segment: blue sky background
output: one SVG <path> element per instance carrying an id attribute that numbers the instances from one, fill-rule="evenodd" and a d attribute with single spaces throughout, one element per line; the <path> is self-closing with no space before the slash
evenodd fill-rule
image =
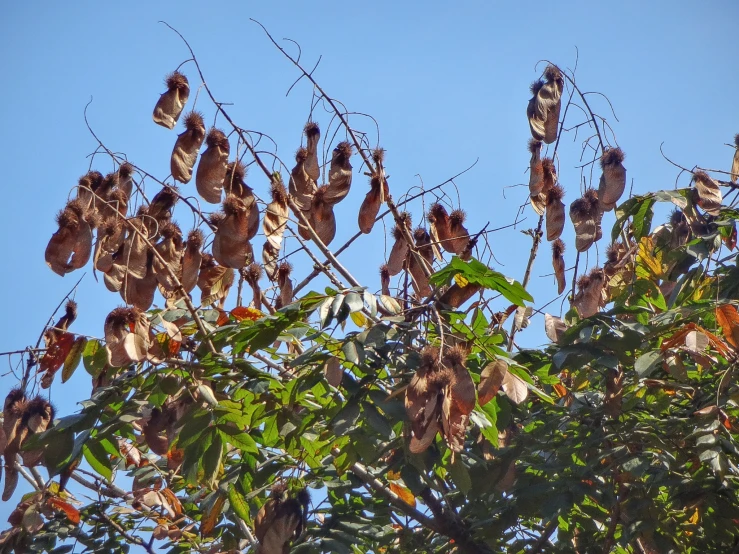
<path id="1" fill-rule="evenodd" d="M 726 145 L 738 131 L 736 28 L 739 6 L 736 1 L 680 2 L 542 2 L 534 3 L 467 2 L 279 3 L 260 2 L 94 3 L 89 2 L 5 3 L 0 21 L 0 122 L 0 177 L 5 199 L 0 205 L 1 297 L 5 315 L 0 336 L 0 352 L 34 344 L 52 310 L 83 272 L 58 277 L 44 263 L 44 247 L 55 229 L 54 214 L 62 208 L 97 145 L 85 127 L 82 110 L 92 96 L 88 120 L 106 145 L 162 179 L 169 173 L 169 158 L 177 133 L 153 124 L 150 114 L 163 88 L 162 78 L 190 56 L 181 40 L 157 20 L 166 20 L 190 41 L 214 93 L 241 126 L 268 133 L 277 141 L 279 154 L 290 164 L 308 114 L 312 88 L 302 81 L 286 99 L 285 92 L 299 74 L 249 18 L 259 19 L 277 39 L 288 37 L 300 42 L 306 66 L 323 57 L 315 76 L 330 95 L 344 102 L 350 110 L 372 114 L 379 122 L 392 194 L 397 198 L 421 180 L 430 188 L 479 160 L 457 183 L 470 231 L 509 224 L 526 198 L 527 187 L 507 188 L 527 181 L 529 131 L 525 115 L 529 85 L 545 67 L 536 63 L 545 58 L 572 69 L 579 48 L 577 79 L 583 90 L 607 93 L 621 122 L 615 122 L 605 101 L 590 95 L 592 108 L 609 120 L 626 155 L 625 165 L 635 194 L 675 186 L 676 170 L 660 157 L 659 145 L 678 163 L 728 170 L 733 153 Z M 122 301 L 94 280 L 89 269 L 76 295 L 80 315 L 72 331 L 101 337 L 104 316 Z M 377 273 L 386 245 L 378 229 L 341 256 L 342 262 L 373 290 L 379 287 Z M 490 236 L 499 271 L 521 280 L 531 239 L 510 228 Z M 579 195 L 581 134 L 565 136 L 559 153 L 560 177 L 567 205 Z M 366 177 L 355 174 L 352 192 L 336 210 L 339 229 L 334 247 L 357 231 L 356 214 L 368 188 Z M 50 396 L 63 415 L 89 394 L 89 376 L 81 369 L 66 385 L 53 385 Z M 549 249 L 545 243 L 535 265 L 530 291 L 540 306 L 556 297 L 551 269 Z M 518 339 L 533 347 L 545 341 L 541 316 Z M 17 383 L 10 370 L 20 359 L 5 357 L 0 378 L 0 396 Z M 253 168 L 247 181 L 262 198 L 267 196 L 266 178 Z M 193 88 L 189 108 L 198 82 L 192 63 L 183 67 Z M 201 94 L 197 105 L 211 122 L 215 112 Z M 113 166 L 101 155 L 92 166 L 106 174 Z M 521 230 L 535 225 L 536 217 L 529 206 Z M 183 212 L 178 221 L 186 232 L 193 220 Z M 0 507 L 0 521 L 5 522 L 13 501 Z M 372 122 L 355 120 L 355 126 L 372 132 Z M 420 222 L 421 203 L 413 205 L 414 222 Z M 612 213 L 603 220 L 606 236 L 613 222 Z M 315 118 L 326 127 L 330 117 L 319 112 Z M 573 234 L 568 220 L 564 240 L 569 245 Z M 568 267 L 574 262 L 573 248 L 566 255 Z M 299 280 L 304 260 L 295 260 Z M 583 120 L 575 109 L 570 124 Z M 559 313 L 559 300 L 547 310 Z M 25 491 L 22 480 L 14 500 Z M 183 189 L 194 192 L 194 181 Z M 596 264 L 594 249 L 588 263 Z"/>

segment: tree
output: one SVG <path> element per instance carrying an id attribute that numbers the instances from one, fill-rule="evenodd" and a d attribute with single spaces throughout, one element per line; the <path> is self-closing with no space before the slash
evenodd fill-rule
<path id="1" fill-rule="evenodd" d="M 403 209 L 414 196 L 396 202 L 381 147 L 349 121 L 350 111 L 326 93 L 300 59 L 272 41 L 315 90 L 312 107 L 327 106 L 327 123 L 310 116 L 294 163 L 259 145 L 267 136 L 240 128 L 211 90 L 185 38 L 192 63 L 169 74 L 153 120 L 172 130 L 181 118 L 185 130 L 173 141 L 172 180 L 158 178 L 99 141 L 98 151 L 116 164 L 106 177 L 92 169 L 81 179 L 75 196 L 58 215 L 59 227 L 44 254 L 51 270 L 65 275 L 91 262 L 106 286 L 126 303 L 105 318 L 103 341 L 74 333 L 77 306 L 70 301 L 44 331 L 44 348 L 29 348 L 22 382 L 6 397 L 2 434 L 5 501 L 22 478 L 36 489 L 21 498 L 0 541 L 3 551 L 69 551 L 77 543 L 92 551 L 167 548 L 171 551 L 342 552 L 727 551 L 736 547 L 736 386 L 733 379 L 739 323 L 736 307 L 736 209 L 723 199 L 721 186 L 734 192 L 738 161 L 729 172 L 692 167 L 688 187 L 625 198 L 624 156 L 606 119 L 592 111 L 572 72 L 548 62 L 525 110 L 531 131 L 530 208 L 539 215 L 521 284 L 490 268 L 486 228 L 469 230 L 460 207 L 430 201 L 417 228 Z M 369 176 L 369 188 L 357 218 L 359 233 L 376 232 L 381 219 L 391 221 L 393 245 L 377 283 L 359 283 L 337 257 L 355 241 L 331 249 L 338 218 L 356 173 Z M 544 239 L 550 242 L 559 295 L 568 292 L 571 308 L 563 319 L 546 316 L 547 347 L 526 349 L 515 342 L 533 310 L 526 288 Z M 583 128 L 593 133 L 583 141 L 583 191 L 566 208 L 556 162 L 561 137 Z M 82 365 L 91 375 L 94 390 L 80 412 L 59 417 L 38 389 L 66 379 Z M 603 264 L 578 277 L 581 256 L 602 240 L 604 213 L 617 216 Z M 193 68 L 221 128 L 208 130 L 200 113 L 186 110 L 193 88 L 183 68 Z M 567 277 L 561 240 L 568 213 L 575 231 L 573 275 Z M 282 239 L 293 235 L 315 266 L 293 269 Z M 243 159 L 268 180 L 271 199 L 265 200 L 247 185 Z M 172 221 L 175 203 L 192 213 L 199 224 L 187 234 Z M 664 225 L 651 225 L 659 202 L 676 207 Z M 184 191 L 193 179 L 200 199 L 215 209 L 210 213 Z M 310 289 L 321 275 L 331 284 L 323 290 Z M 428 198 L 454 179 L 418 193 Z M 91 500 L 65 490 L 75 482 Z M 150 310 L 158 290 L 164 307 Z"/>

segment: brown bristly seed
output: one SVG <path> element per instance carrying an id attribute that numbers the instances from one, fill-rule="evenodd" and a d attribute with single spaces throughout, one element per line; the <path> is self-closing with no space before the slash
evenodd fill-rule
<path id="1" fill-rule="evenodd" d="M 674 226 L 678 225 L 686 221 L 685 215 L 680 209 L 676 208 L 670 213 L 669 222 Z"/>
<path id="2" fill-rule="evenodd" d="M 335 151 L 339 156 L 339 160 L 342 161 L 348 160 L 351 156 L 353 151 L 352 145 L 347 141 L 343 141 L 336 146 Z"/>
<path id="3" fill-rule="evenodd" d="M 79 219 L 77 215 L 72 211 L 67 209 L 61 209 L 57 214 L 55 219 L 60 228 L 75 227 L 79 224 Z"/>
<path id="4" fill-rule="evenodd" d="M 559 201 L 563 198 L 565 193 L 564 189 L 561 185 L 557 184 L 548 191 L 547 196 L 548 194 L 547 200 L 548 202 L 553 201 Z"/>
<path id="5" fill-rule="evenodd" d="M 547 81 L 552 82 L 559 81 L 563 78 L 560 69 L 553 65 L 548 65 L 544 72 L 544 76 Z"/>
<path id="6" fill-rule="evenodd" d="M 447 364 L 452 365 L 464 365 L 467 357 L 467 353 L 463 347 L 459 345 L 457 345 L 447 351 L 444 356 L 444 360 Z"/>
<path id="7" fill-rule="evenodd" d="M 530 139 L 529 139 L 527 147 L 529 152 L 532 154 L 539 152 L 542 146 L 542 142 L 532 138 Z"/>
<path id="8" fill-rule="evenodd" d="M 132 175 L 134 170 L 133 165 L 128 162 L 124 162 L 118 169 L 118 173 L 120 177 L 127 178 Z"/>
<path id="9" fill-rule="evenodd" d="M 428 235 L 427 231 L 423 228 L 419 227 L 414 230 L 413 234 L 413 238 L 417 241 L 422 241 L 426 240 Z"/>
<path id="10" fill-rule="evenodd" d="M 540 89 L 544 86 L 545 82 L 542 80 L 537 80 L 532 83 L 529 88 L 532 95 L 535 96 L 537 95 Z"/>
<path id="11" fill-rule="evenodd" d="M 217 227 L 222 223 L 225 218 L 225 214 L 222 212 L 214 212 L 209 215 L 209 220 L 211 224 Z"/>
<path id="12" fill-rule="evenodd" d="M 543 158 L 541 164 L 542 162 L 542 168 L 545 174 L 548 173 L 553 176 L 556 176 L 556 168 L 554 163 L 551 158 Z"/>
<path id="13" fill-rule="evenodd" d="M 204 241 L 204 235 L 200 229 L 194 229 L 189 232 L 187 239 L 188 246 L 193 248 L 200 249 Z"/>
<path id="14" fill-rule="evenodd" d="M 380 164 L 384 162 L 385 150 L 382 148 L 377 147 L 379 148 L 375 148 L 372 152 L 372 157 L 374 162 Z"/>
<path id="15" fill-rule="evenodd" d="M 166 76 L 165 81 L 167 88 L 171 90 L 179 88 L 183 88 L 188 85 L 188 81 L 185 75 L 184 75 L 178 71 L 175 71 Z"/>
<path id="16" fill-rule="evenodd" d="M 161 235 L 164 239 L 170 239 L 177 236 L 181 237 L 181 231 L 179 227 L 175 222 L 171 221 L 167 221 L 159 227 L 159 231 Z"/>
<path id="17" fill-rule="evenodd" d="M 261 264 L 255 262 L 247 266 L 245 273 L 245 277 L 250 284 L 254 284 L 258 282 L 261 278 L 263 274 L 263 269 Z"/>
<path id="18" fill-rule="evenodd" d="M 138 316 L 139 311 L 135 308 L 119 307 L 111 311 L 106 318 L 105 323 L 106 326 L 110 325 L 111 326 L 120 327 L 135 322 Z"/>
<path id="19" fill-rule="evenodd" d="M 396 224 L 392 229 L 391 233 L 393 237 L 395 240 L 399 240 L 403 238 L 403 231 Z"/>
<path id="20" fill-rule="evenodd" d="M 285 261 L 281 263 L 280 263 L 277 269 L 279 275 L 286 277 L 291 273 L 293 268 L 291 264 L 289 262 Z"/>
<path id="21" fill-rule="evenodd" d="M 295 158 L 298 163 L 306 160 L 308 155 L 307 150 L 305 147 L 300 147 L 296 152 Z"/>
<path id="22" fill-rule="evenodd" d="M 590 215 L 594 214 L 597 210 L 599 205 L 598 192 L 593 188 L 588 188 L 583 195 L 583 199 L 590 204 Z"/>
<path id="23" fill-rule="evenodd" d="M 304 132 L 307 137 L 320 134 L 320 129 L 317 123 L 313 122 L 308 122 L 305 126 L 304 128 Z"/>
<path id="24" fill-rule="evenodd" d="M 736 134 L 734 138 L 735 145 L 739 148 L 739 134 Z"/>
<path id="25" fill-rule="evenodd" d="M 620 243 L 614 242 L 609 245 L 606 250 L 606 256 L 607 262 L 612 263 L 612 264 L 617 262 L 619 258 L 620 250 Z"/>
<path id="26" fill-rule="evenodd" d="M 223 203 L 223 210 L 224 214 L 230 216 L 237 215 L 245 211 L 245 207 L 243 202 L 235 195 L 230 194 L 226 198 Z"/>
<path id="27" fill-rule="evenodd" d="M 70 299 L 65 306 L 65 315 L 68 321 L 72 321 L 76 319 L 78 306 L 76 302 Z"/>
<path id="28" fill-rule="evenodd" d="M 450 221 L 454 225 L 458 225 L 464 223 L 466 219 L 466 213 L 461 209 L 454 209 L 449 216 Z"/>
<path id="29" fill-rule="evenodd" d="M 421 361 L 420 366 L 423 367 L 431 368 L 435 365 L 438 360 L 439 356 L 439 348 L 432 346 L 427 346 L 422 349 L 420 353 Z"/>
<path id="30" fill-rule="evenodd" d="M 204 118 L 202 112 L 192 111 L 187 114 L 184 120 L 184 125 L 187 130 L 192 130 L 204 127 Z"/>
<path id="31" fill-rule="evenodd" d="M 283 183 L 279 181 L 273 181 L 270 188 L 270 193 L 273 200 L 279 204 L 286 205 L 288 200 L 288 195 Z"/>
<path id="32" fill-rule="evenodd" d="M 220 130 L 216 128 L 211 128 L 208 133 L 206 140 L 206 145 L 210 148 L 218 146 L 226 150 L 230 150 L 228 139 L 224 133 Z"/>
<path id="33" fill-rule="evenodd" d="M 577 288 L 580 290 L 586 289 L 590 285 L 591 279 L 589 275 L 582 275 L 578 278 L 577 283 Z"/>
<path id="34" fill-rule="evenodd" d="M 617 147 L 615 148 L 608 148 L 602 155 L 600 160 L 600 164 L 603 169 L 608 165 L 612 165 L 623 162 L 625 155 L 621 149 Z"/>
<path id="35" fill-rule="evenodd" d="M 710 184 L 712 180 L 708 174 L 704 171 L 696 171 L 693 175 L 694 180 L 697 181 L 706 183 Z"/>
<path id="36" fill-rule="evenodd" d="M 242 182 L 246 175 L 246 167 L 241 161 L 237 160 L 236 162 L 230 162 L 227 166 L 227 175 L 226 180 L 230 182 L 231 181 L 230 177 L 233 176 L 233 182 L 238 183 Z"/>
<path id="37" fill-rule="evenodd" d="M 381 278 L 382 282 L 390 279 L 389 269 L 388 268 L 387 264 L 384 264 L 380 266 L 379 271 Z"/>

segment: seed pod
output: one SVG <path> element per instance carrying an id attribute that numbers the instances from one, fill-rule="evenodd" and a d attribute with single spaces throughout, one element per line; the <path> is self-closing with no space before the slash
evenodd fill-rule
<path id="1" fill-rule="evenodd" d="M 622 164 L 624 157 L 623 151 L 619 148 L 608 148 L 603 153 L 600 160 L 601 167 L 603 171 L 600 180 L 598 192 L 601 211 L 609 211 L 615 208 L 618 201 L 624 192 L 626 183 L 626 171 Z"/>
<path id="2" fill-rule="evenodd" d="M 198 112 L 192 111 L 185 118 L 184 123 L 186 130 L 179 135 L 172 152 L 170 164 L 172 177 L 177 181 L 184 183 L 190 182 L 193 168 L 197 159 L 198 153 L 205 138 L 206 131 L 202 114 Z"/>
<path id="3" fill-rule="evenodd" d="M 545 313 L 545 332 L 548 338 L 553 342 L 558 343 L 567 329 L 567 326 L 565 322 L 559 318 Z"/>
<path id="4" fill-rule="evenodd" d="M 457 283 L 453 283 L 439 299 L 437 305 L 444 306 L 454 309 L 458 308 L 480 291 L 482 287 L 477 284 L 468 283 L 464 287 L 460 287 Z"/>
<path id="5" fill-rule="evenodd" d="M 539 215 L 543 215 L 546 209 L 547 197 L 548 192 L 554 187 L 557 181 L 556 169 L 553 161 L 549 158 L 544 158 L 541 163 L 536 165 L 532 171 L 536 173 L 541 172 L 541 178 L 538 187 L 539 193 L 535 195 L 531 193 L 530 197 L 532 206 Z"/>
<path id="6" fill-rule="evenodd" d="M 410 444 L 410 450 L 415 453 L 424 452 L 434 440 L 439 429 L 440 407 L 439 396 L 441 391 L 451 380 L 451 371 L 439 363 L 439 349 L 433 346 L 427 346 L 420 352 L 421 362 L 406 390 L 404 403 L 407 416 L 410 422 L 412 434 Z"/>
<path id="7" fill-rule="evenodd" d="M 380 267 L 381 289 L 381 295 L 390 296 L 390 292 L 389 288 L 390 284 L 390 277 L 391 275 L 389 270 L 388 265 L 385 264 Z"/>
<path id="8" fill-rule="evenodd" d="M 318 183 L 320 175 L 320 168 L 318 160 L 318 144 L 320 137 L 320 130 L 316 122 L 308 122 L 304 128 L 304 133 L 306 137 L 306 149 L 305 170 L 310 179 L 311 179 L 316 183 Z"/>
<path id="9" fill-rule="evenodd" d="M 149 233 L 145 224 L 141 217 L 136 217 L 128 221 L 127 235 L 124 241 L 123 249 L 119 258 L 115 260 L 115 263 L 122 266 L 126 271 L 134 277 L 140 279 L 144 278 L 147 272 L 147 251 L 148 247 L 146 242 L 149 237 Z"/>
<path id="10" fill-rule="evenodd" d="M 552 241 L 558 239 L 563 231 L 565 222 L 565 206 L 562 200 L 564 194 L 564 190 L 560 185 L 556 185 L 547 192 L 546 217 L 547 240 Z"/>
<path id="11" fill-rule="evenodd" d="M 308 155 L 308 151 L 304 148 L 300 148 L 296 153 L 296 165 L 291 172 L 291 178 L 289 184 L 289 188 L 290 194 L 298 207 L 305 212 L 310 211 L 313 194 L 315 193 L 316 187 L 315 181 L 310 177 L 306 171 L 305 166 Z"/>
<path id="12" fill-rule="evenodd" d="M 409 252 L 408 264 L 408 270 L 412 277 L 412 285 L 416 293 L 420 297 L 425 297 L 431 294 L 431 290 L 428 279 L 425 272 L 416 256 Z M 427 269 L 431 271 L 433 260 L 433 253 L 430 244 L 430 237 L 427 231 L 423 227 L 418 227 L 413 234 L 417 250 L 427 265 Z"/>
<path id="13" fill-rule="evenodd" d="M 561 239 L 556 239 L 552 244 L 552 262 L 557 284 L 558 294 L 562 294 L 566 287 L 565 274 L 565 262 L 563 256 L 565 249 L 565 245 Z"/>
<path id="14" fill-rule="evenodd" d="M 248 228 L 247 239 L 250 240 L 258 233 L 259 227 L 259 212 L 254 193 L 252 188 L 247 185 L 244 180 L 246 172 L 246 168 L 242 162 L 237 161 L 228 164 L 223 187 L 226 195 L 233 195 L 240 199 L 248 210 L 247 221 L 248 219 Z"/>
<path id="15" fill-rule="evenodd" d="M 98 171 L 89 171 L 88 173 L 81 177 L 78 182 L 77 193 L 77 198 L 80 202 L 84 210 L 89 211 L 93 206 L 94 192 L 100 188 L 104 179 L 102 174 Z"/>
<path id="16" fill-rule="evenodd" d="M 221 201 L 223 183 L 226 175 L 228 158 L 230 151 L 230 145 L 226 136 L 221 130 L 213 128 L 209 131 L 205 141 L 208 148 L 202 153 L 196 174 L 196 189 L 206 202 L 217 204 Z"/>
<path id="17" fill-rule="evenodd" d="M 134 170 L 133 165 L 128 162 L 125 162 L 119 166 L 118 173 L 118 181 L 117 188 L 125 194 L 127 199 L 130 199 L 132 194 L 134 185 L 132 176 Z"/>
<path id="18" fill-rule="evenodd" d="M 228 195 L 223 204 L 223 216 L 211 221 L 217 226 L 212 245 L 212 254 L 218 263 L 229 268 L 241 269 L 253 261 L 253 252 L 249 240 L 249 217 L 252 206 L 247 207 L 241 199 L 234 195 Z"/>
<path id="19" fill-rule="evenodd" d="M 120 291 L 120 295 L 125 302 L 142 311 L 148 310 L 152 305 L 157 285 L 157 276 L 153 268 L 154 256 L 152 250 L 147 250 L 146 255 L 146 271 L 143 277 L 139 278 L 130 272 L 125 274 Z"/>
<path id="20" fill-rule="evenodd" d="M 55 411 L 52 405 L 41 396 L 37 396 L 29 401 L 23 413 L 21 421 L 21 426 L 26 434 L 21 442 L 20 446 L 32 436 L 38 434 L 42 433 L 52 426 L 55 415 Z M 36 450 L 26 451 L 22 453 L 23 464 L 27 467 L 34 467 L 38 465 L 42 462 L 44 451 L 42 448 Z"/>
<path id="21" fill-rule="evenodd" d="M 441 247 L 448 252 L 454 253 L 455 251 L 450 231 L 451 222 L 448 214 L 444 206 L 438 202 L 431 205 L 427 217 L 430 227 L 430 234 L 433 239 L 438 242 Z"/>
<path id="22" fill-rule="evenodd" d="M 116 367 L 123 367 L 145 360 L 150 345 L 149 324 L 144 313 L 136 308 L 127 308 L 121 307 L 113 310 L 106 318 L 104 326 L 104 336 L 111 366 Z"/>
<path id="23" fill-rule="evenodd" d="M 197 284 L 203 255 L 202 256 L 201 250 L 204 240 L 203 232 L 198 229 L 193 229 L 188 235 L 182 260 L 182 274 L 181 283 L 186 292 L 191 292 Z"/>
<path id="24" fill-rule="evenodd" d="M 160 289 L 165 297 L 171 296 L 178 288 L 178 284 L 175 278 L 179 279 L 182 273 L 182 258 L 184 245 L 180 228 L 173 222 L 168 222 L 161 227 L 160 234 L 162 239 L 154 248 L 164 261 L 164 263 L 157 258 L 153 258 L 153 272 Z"/>
<path id="25" fill-rule="evenodd" d="M 263 220 L 263 230 L 265 235 L 266 241 L 263 248 L 263 262 L 265 270 L 269 279 L 274 280 L 276 276 L 277 268 L 276 261 L 281 248 L 284 230 L 288 220 L 288 203 L 287 192 L 281 180 L 273 176 L 271 191 L 272 201 L 266 208 Z"/>
<path id="26" fill-rule="evenodd" d="M 445 353 L 443 363 L 452 370 L 452 378 L 445 388 L 441 412 L 442 430 L 445 440 L 453 452 L 461 452 L 464 447 L 466 428 L 469 421 L 469 414 L 473 411 L 476 401 L 476 390 L 473 380 L 465 366 L 467 353 L 459 345 Z"/>
<path id="27" fill-rule="evenodd" d="M 119 252 L 122 248 L 125 235 L 125 225 L 123 220 L 119 218 L 114 217 L 105 220 L 98 230 L 93 260 L 94 268 L 104 273 L 108 273 L 114 262 L 114 255 Z"/>
<path id="28" fill-rule="evenodd" d="M 3 412 L 4 417 L 3 422 L 3 433 L 5 437 L 5 445 L 3 449 L 3 453 L 5 461 L 5 483 L 2 498 L 5 501 L 9 500 L 15 490 L 18 480 L 18 473 L 15 466 L 17 454 L 19 453 L 23 434 L 21 420 L 27 404 L 27 400 L 23 392 L 19 387 L 11 390 L 5 398 Z"/>
<path id="29" fill-rule="evenodd" d="M 292 265 L 285 261 L 280 264 L 277 269 L 277 282 L 279 289 L 279 295 L 275 304 L 278 309 L 291 303 L 293 296 L 293 286 L 290 277 L 292 270 Z"/>
<path id="30" fill-rule="evenodd" d="M 261 297 L 261 290 L 259 282 L 264 272 L 260 264 L 256 263 L 250 263 L 242 273 L 246 282 L 252 288 L 253 294 L 253 302 L 252 300 L 253 307 L 259 310 L 262 304 Z"/>
<path id="31" fill-rule="evenodd" d="M 88 221 L 89 215 L 80 200 L 73 200 L 57 215 L 58 231 L 53 234 L 47 246 L 45 253 L 45 259 L 48 266 L 56 273 L 62 276 L 85 265 L 90 257 L 92 249 L 92 230 Z"/>
<path id="32" fill-rule="evenodd" d="M 602 303 L 603 298 L 602 295 L 604 283 L 604 275 L 602 269 L 598 268 L 594 268 L 589 274 L 581 276 L 578 280 L 577 284 L 578 290 L 571 305 L 576 308 L 581 318 L 587 318 L 597 313 Z"/>
<path id="33" fill-rule="evenodd" d="M 376 175 L 372 175 L 370 182 L 370 190 L 367 194 L 359 210 L 358 221 L 360 231 L 366 234 L 370 233 L 373 227 L 381 205 L 385 200 L 389 194 L 387 182 Z"/>
<path id="34" fill-rule="evenodd" d="M 673 231 L 670 234 L 670 248 L 675 249 L 685 245 L 689 240 L 691 231 L 690 226 L 683 212 L 676 208 L 670 215 L 670 223 Z"/>
<path id="35" fill-rule="evenodd" d="M 734 138 L 735 145 L 736 149 L 734 154 L 732 166 L 730 174 L 730 179 L 732 183 L 736 183 L 739 178 L 739 133 Z"/>
<path id="36" fill-rule="evenodd" d="M 576 248 L 578 252 L 586 251 L 593 243 L 596 239 L 600 225 L 597 224 L 602 216 L 597 198 L 597 193 L 592 189 L 588 189 L 582 197 L 574 201 L 570 207 L 569 214 L 575 228 L 576 238 Z"/>
<path id="37" fill-rule="evenodd" d="M 144 212 L 147 217 L 142 218 L 146 224 L 152 238 L 156 237 L 158 228 L 172 219 L 172 210 L 179 199 L 179 190 L 173 186 L 165 186 L 152 198 L 151 202 Z"/>
<path id="38" fill-rule="evenodd" d="M 465 250 L 470 240 L 469 232 L 463 224 L 466 218 L 466 214 L 462 209 L 457 209 L 452 211 L 449 217 L 450 225 L 450 239 L 452 251 L 459 256 Z"/>
<path id="39" fill-rule="evenodd" d="M 298 499 L 289 497 L 285 486 L 280 484 L 273 487 L 270 499 L 262 506 L 255 519 L 254 527 L 256 536 L 259 543 L 256 549 L 256 554 L 287 554 L 290 550 L 289 543 L 294 539 L 300 538 L 305 522 L 305 515 L 304 508 L 308 500 L 300 497 L 308 496 L 303 490 L 298 495 Z"/>
<path id="40" fill-rule="evenodd" d="M 344 199 L 349 192 L 352 180 L 352 167 L 350 160 L 352 153 L 352 147 L 350 143 L 345 141 L 338 144 L 333 153 L 329 173 L 329 187 L 325 195 L 326 201 L 334 205 Z"/>
<path id="41" fill-rule="evenodd" d="M 564 80 L 560 71 L 557 67 L 551 65 L 546 68 L 544 75 L 545 80 L 539 80 L 531 85 L 532 97 L 528 103 L 527 112 L 532 138 L 550 144 L 556 140 L 559 116 L 561 108 L 561 96 L 564 84 Z"/>
<path id="42" fill-rule="evenodd" d="M 204 253 L 202 261 L 197 285 L 201 290 L 201 304 L 204 306 L 218 303 L 221 309 L 234 281 L 234 270 L 217 264 L 213 256 Z"/>
<path id="43" fill-rule="evenodd" d="M 169 129 L 173 129 L 177 122 L 181 114 L 188 99 L 190 90 L 188 81 L 186 76 L 176 71 L 168 75 L 165 81 L 168 90 L 160 96 L 153 113 L 153 120 L 158 124 Z"/>
<path id="44" fill-rule="evenodd" d="M 402 270 L 409 251 L 408 244 L 400 227 L 396 224 L 392 230 L 392 234 L 394 241 L 388 260 L 387 267 L 390 276 L 396 275 Z M 411 215 L 407 212 L 402 212 L 401 217 L 406 228 L 410 230 L 411 226 Z"/>
<path id="45" fill-rule="evenodd" d="M 531 154 L 529 172 L 529 191 L 532 198 L 537 196 L 542 192 L 543 182 L 543 169 L 540 156 L 542 147 L 542 142 L 531 138 L 528 143 L 528 149 Z"/>
<path id="46" fill-rule="evenodd" d="M 709 214 L 715 216 L 719 215 L 722 202 L 722 194 L 718 184 L 704 171 L 698 171 L 694 173 L 693 178 L 698 197 L 697 204 Z"/>
<path id="47" fill-rule="evenodd" d="M 317 189 L 313 197 L 310 215 L 310 221 L 311 225 L 323 243 L 327 246 L 334 239 L 336 231 L 336 221 L 332 204 L 325 199 L 329 191 L 329 185 L 323 185 Z"/>

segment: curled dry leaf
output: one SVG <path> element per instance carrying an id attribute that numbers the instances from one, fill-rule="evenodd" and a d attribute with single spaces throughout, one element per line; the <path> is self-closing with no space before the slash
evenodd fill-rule
<path id="1" fill-rule="evenodd" d="M 553 342 L 558 343 L 567 329 L 566 323 L 562 319 L 545 313 L 545 332 L 547 337 Z"/>
<path id="2" fill-rule="evenodd" d="M 226 176 L 228 158 L 230 151 L 230 145 L 226 136 L 221 130 L 212 128 L 205 139 L 207 147 L 201 156 L 196 175 L 196 189 L 203 199 L 210 203 L 216 204 L 221 202 L 223 184 Z"/>
<path id="3" fill-rule="evenodd" d="M 566 287 L 565 262 L 563 256 L 565 249 L 565 245 L 561 239 L 556 239 L 552 244 L 552 263 L 557 285 L 558 294 L 562 294 Z"/>
<path id="4" fill-rule="evenodd" d="M 272 201 L 266 208 L 263 220 L 263 229 L 266 240 L 263 249 L 263 262 L 265 270 L 269 279 L 274 280 L 277 276 L 277 259 L 282 243 L 283 235 L 288 219 L 288 205 L 287 192 L 281 179 L 273 178 L 271 188 Z"/>
<path id="5" fill-rule="evenodd" d="M 326 362 L 324 366 L 324 376 L 329 384 L 334 387 L 339 387 L 341 383 L 343 375 L 343 369 L 339 359 L 332 355 Z"/>
<path id="6" fill-rule="evenodd" d="M 565 206 L 562 200 L 564 193 L 564 189 L 559 185 L 555 185 L 547 192 L 546 205 L 546 232 L 548 241 L 553 241 L 559 239 L 563 231 L 565 222 Z"/>
<path id="7" fill-rule="evenodd" d="M 486 365 L 481 374 L 480 381 L 478 387 L 478 399 L 480 406 L 484 405 L 494 398 L 501 387 L 508 370 L 508 364 L 502 360 L 498 359 Z"/>
<path id="8" fill-rule="evenodd" d="M 709 214 L 715 216 L 719 215 L 720 209 L 722 202 L 722 194 L 719 186 L 705 171 L 696 171 L 693 176 L 695 187 L 698 197 L 697 204 Z"/>
<path id="9" fill-rule="evenodd" d="M 358 218 L 358 223 L 360 231 L 366 234 L 370 233 L 373 227 L 381 205 L 385 200 L 389 194 L 389 190 L 386 180 L 377 175 L 373 175 L 370 180 L 370 189 L 360 207 Z"/>
<path id="10" fill-rule="evenodd" d="M 53 234 L 46 248 L 45 255 L 45 260 L 48 266 L 56 273 L 62 276 L 84 266 L 89 259 L 92 251 L 92 229 L 88 220 L 88 213 L 80 200 L 73 200 L 57 215 L 58 231 Z"/>
<path id="11" fill-rule="evenodd" d="M 184 122 L 186 130 L 179 135 L 172 152 L 170 163 L 170 167 L 172 176 L 175 180 L 184 183 L 189 183 L 192 178 L 192 172 L 200 149 L 205 138 L 206 130 L 202 114 L 198 112 L 192 111 L 185 118 Z"/>
<path id="12" fill-rule="evenodd" d="M 504 377 L 501 387 L 504 391 L 510 400 L 517 404 L 520 404 L 525 401 L 528 396 L 528 387 L 525 381 L 511 372 L 507 372 Z"/>
<path id="13" fill-rule="evenodd" d="M 564 83 L 564 79 L 559 69 L 555 66 L 549 64 L 544 73 L 544 80 L 540 80 L 531 85 L 531 91 L 533 96 L 529 102 L 527 109 L 527 115 L 532 135 L 534 139 L 550 144 L 556 140 L 558 121 L 561 108 L 561 99 Z"/>
<path id="14" fill-rule="evenodd" d="M 153 120 L 158 124 L 169 129 L 173 129 L 177 122 L 188 99 L 190 90 L 188 81 L 186 76 L 177 71 L 175 71 L 166 77 L 165 82 L 168 90 L 161 95 L 154 109 L 153 116 Z"/>
<path id="15" fill-rule="evenodd" d="M 198 279 L 198 286 L 201 290 L 201 304 L 204 306 L 218 303 L 222 306 L 234 281 L 234 270 L 220 265 L 219 265 L 212 255 L 204 254 L 202 260 L 201 267 Z"/>
<path id="16" fill-rule="evenodd" d="M 592 244 L 597 240 L 600 227 L 600 219 L 602 216 L 602 212 L 600 212 L 597 192 L 592 189 L 588 189 L 582 197 L 574 201 L 570 207 L 569 214 L 574 226 L 576 235 L 576 248 L 578 252 L 583 252 L 589 249 Z"/>
<path id="17" fill-rule="evenodd" d="M 622 163 L 624 159 L 624 152 L 619 148 L 608 148 L 603 153 L 600 160 L 601 167 L 603 172 L 600 179 L 598 194 L 601 211 L 609 211 L 615 208 L 625 189 L 626 181 L 626 171 Z"/>

